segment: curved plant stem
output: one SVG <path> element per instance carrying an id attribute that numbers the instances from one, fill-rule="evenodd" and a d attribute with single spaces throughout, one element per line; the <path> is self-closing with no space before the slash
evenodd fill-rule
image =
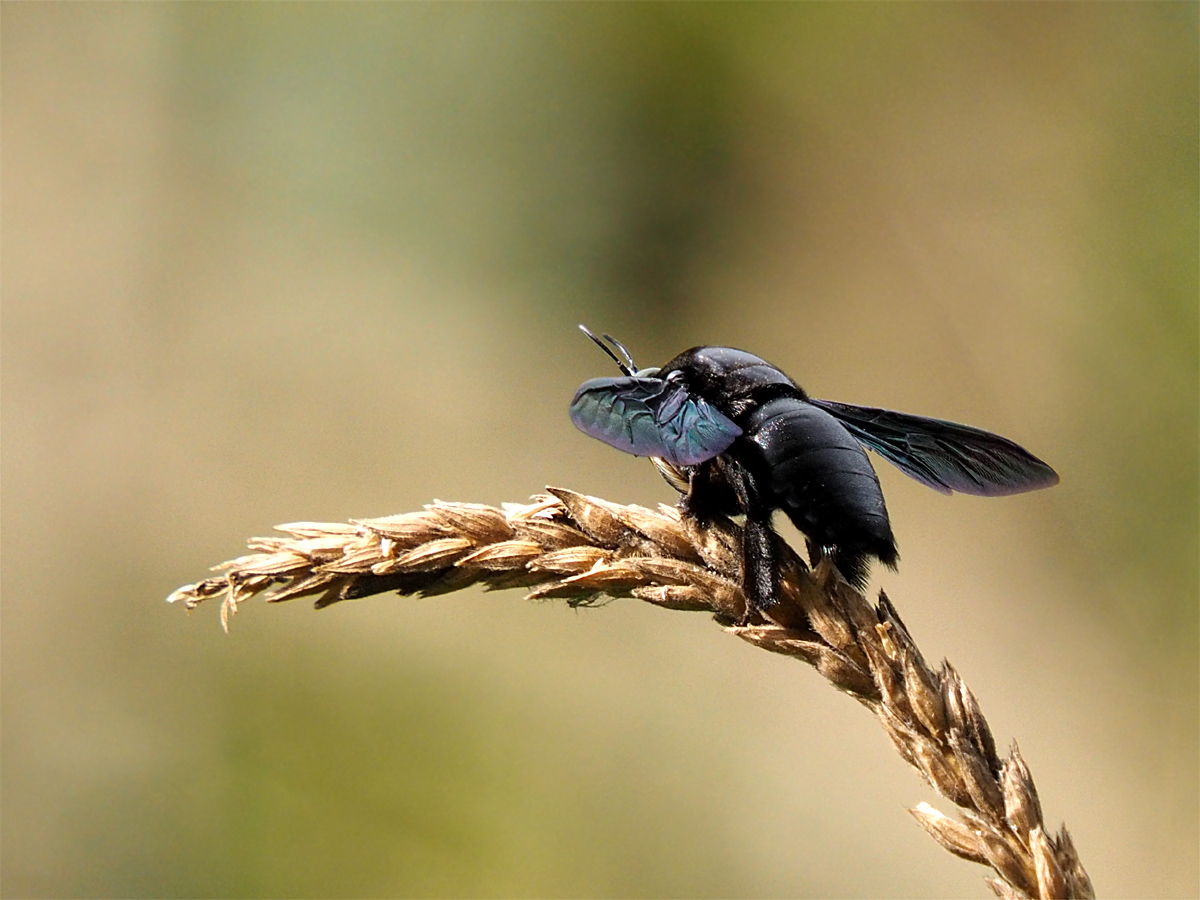
<path id="1" fill-rule="evenodd" d="M 489 589 L 526 586 L 530 598 L 561 598 L 576 606 L 593 603 L 606 596 L 630 596 L 667 608 L 710 612 L 732 634 L 765 649 L 805 661 L 829 682 L 874 712 L 900 756 L 937 791 L 960 808 L 958 821 L 923 802 L 909 812 L 941 846 L 956 855 L 992 868 L 988 884 L 999 897 L 1089 898 L 1094 889 L 1064 825 L 1054 836 L 1047 831 L 1033 780 L 1015 742 L 1002 759 L 976 698 L 949 662 L 930 668 L 886 595 L 873 605 L 825 562 L 812 571 L 780 540 L 780 598 L 767 620 L 753 614 L 744 626 L 745 598 L 741 588 L 741 529 L 724 518 L 703 525 L 672 507 L 625 506 L 553 487 L 527 504 L 502 507 L 436 501 L 418 512 L 341 524 L 293 523 L 276 528 L 287 536 L 250 539 L 251 554 L 214 567 L 224 574 L 178 589 L 168 599 L 192 607 L 219 595 L 224 627 L 243 601 L 260 594 L 270 602 L 315 595 L 317 607 L 388 591 L 431 596 L 482 583 Z"/>

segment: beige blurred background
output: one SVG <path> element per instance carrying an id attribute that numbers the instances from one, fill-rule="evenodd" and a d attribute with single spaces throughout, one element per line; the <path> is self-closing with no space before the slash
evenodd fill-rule
<path id="1" fill-rule="evenodd" d="M 620 602 L 581 612 L 481 590 L 425 601 L 382 596 L 316 613 L 308 603 L 246 606 L 226 637 L 211 606 L 189 617 L 162 599 L 279 522 L 374 516 L 411 510 L 430 500 L 520 501 L 549 483 L 648 506 L 674 498 L 650 466 L 577 434 L 565 408 L 579 382 L 613 368 L 574 326 L 616 333 L 647 366 L 699 342 L 738 345 L 770 359 L 819 396 L 965 421 L 1012 436 L 1055 465 L 1063 483 L 1052 491 L 1001 500 L 938 496 L 878 462 L 903 557 L 899 573 L 876 572 L 930 658 L 950 657 L 978 695 L 1002 745 L 1018 738 L 1052 824 L 1066 820 L 1102 896 L 1197 896 L 1197 870 L 1197 8 L 1194 4 L 880 5 L 215 5 L 3 4 L 3 564 L 2 887 L 4 896 L 987 896 L 982 869 L 944 854 L 903 810 L 935 795 L 903 765 L 870 715 L 805 668 L 728 637 L 707 618 Z"/>

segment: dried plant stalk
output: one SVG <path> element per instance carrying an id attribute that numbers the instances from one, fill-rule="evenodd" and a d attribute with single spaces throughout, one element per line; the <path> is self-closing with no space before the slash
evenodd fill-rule
<path id="1" fill-rule="evenodd" d="M 176 590 L 167 600 L 184 602 L 189 610 L 208 598 L 222 596 L 221 619 L 225 628 L 242 601 L 261 594 L 270 602 L 316 595 L 316 607 L 388 591 L 431 596 L 479 583 L 490 589 L 527 586 L 529 599 L 561 598 L 576 606 L 615 596 L 631 596 L 666 608 L 711 612 L 731 633 L 762 648 L 806 661 L 831 683 L 873 711 L 900 755 L 938 792 L 961 808 L 958 821 L 923 803 L 909 812 L 943 848 L 964 859 L 990 866 L 996 875 L 986 882 L 999 897 L 1091 898 L 1095 892 L 1064 825 L 1054 837 L 1047 832 L 1034 782 L 1015 742 L 1003 760 L 974 695 L 948 661 L 935 671 L 926 662 L 895 609 L 883 592 L 874 606 L 825 562 L 811 572 L 782 539 L 777 550 L 781 565 L 780 601 L 766 620 L 754 613 L 746 621 L 741 571 L 741 529 L 723 518 L 703 525 L 672 507 L 625 506 L 551 487 L 526 505 L 506 504 L 503 508 L 436 501 L 418 512 L 341 524 L 297 523 L 277 527 L 288 537 L 254 538 L 248 543 L 253 553 L 214 567 L 224 574 Z"/>

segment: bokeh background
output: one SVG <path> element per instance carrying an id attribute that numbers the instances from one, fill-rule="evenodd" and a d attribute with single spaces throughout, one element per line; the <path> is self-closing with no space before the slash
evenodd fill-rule
<path id="1" fill-rule="evenodd" d="M 1062 473 L 1054 491 L 999 500 L 939 496 L 879 463 L 903 557 L 899 573 L 876 572 L 930 658 L 950 657 L 979 696 L 1002 745 L 1019 738 L 1052 824 L 1065 820 L 1102 895 L 1197 896 L 1197 416 L 1197 6 L 1193 4 L 403 5 L 5 4 L 3 8 L 2 886 L 4 896 L 986 896 L 982 868 L 948 857 L 902 810 L 934 796 L 898 759 L 872 717 L 805 668 L 728 637 L 707 618 L 621 602 L 586 611 L 475 590 L 426 601 L 383 596 L 317 613 L 307 603 L 245 606 L 226 637 L 211 606 L 189 616 L 161 600 L 278 522 L 375 516 L 411 510 L 432 499 L 520 502 L 549 483 L 647 506 L 674 499 L 652 468 L 575 433 L 565 408 L 578 383 L 613 368 L 574 326 L 618 334 L 646 366 L 699 342 L 738 345 L 774 361 L 818 396 L 966 421 L 1019 439 Z"/>

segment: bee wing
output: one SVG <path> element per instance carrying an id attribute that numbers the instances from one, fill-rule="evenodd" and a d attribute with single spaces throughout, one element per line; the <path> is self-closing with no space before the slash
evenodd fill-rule
<path id="1" fill-rule="evenodd" d="M 697 465 L 724 452 L 742 432 L 737 425 L 704 399 L 690 394 L 684 385 L 653 377 L 626 376 L 590 379 L 580 387 L 570 405 L 570 418 L 581 431 L 624 452 L 639 456 L 659 457 L 677 466 Z"/>
<path id="2" fill-rule="evenodd" d="M 942 493 L 959 492 L 981 496 L 999 496 L 1046 488 L 1058 483 L 1059 477 L 1051 467 L 1012 441 L 987 431 L 956 423 L 880 409 L 812 399 L 811 403 L 833 415 L 864 446 L 880 454 L 912 478 Z"/>

